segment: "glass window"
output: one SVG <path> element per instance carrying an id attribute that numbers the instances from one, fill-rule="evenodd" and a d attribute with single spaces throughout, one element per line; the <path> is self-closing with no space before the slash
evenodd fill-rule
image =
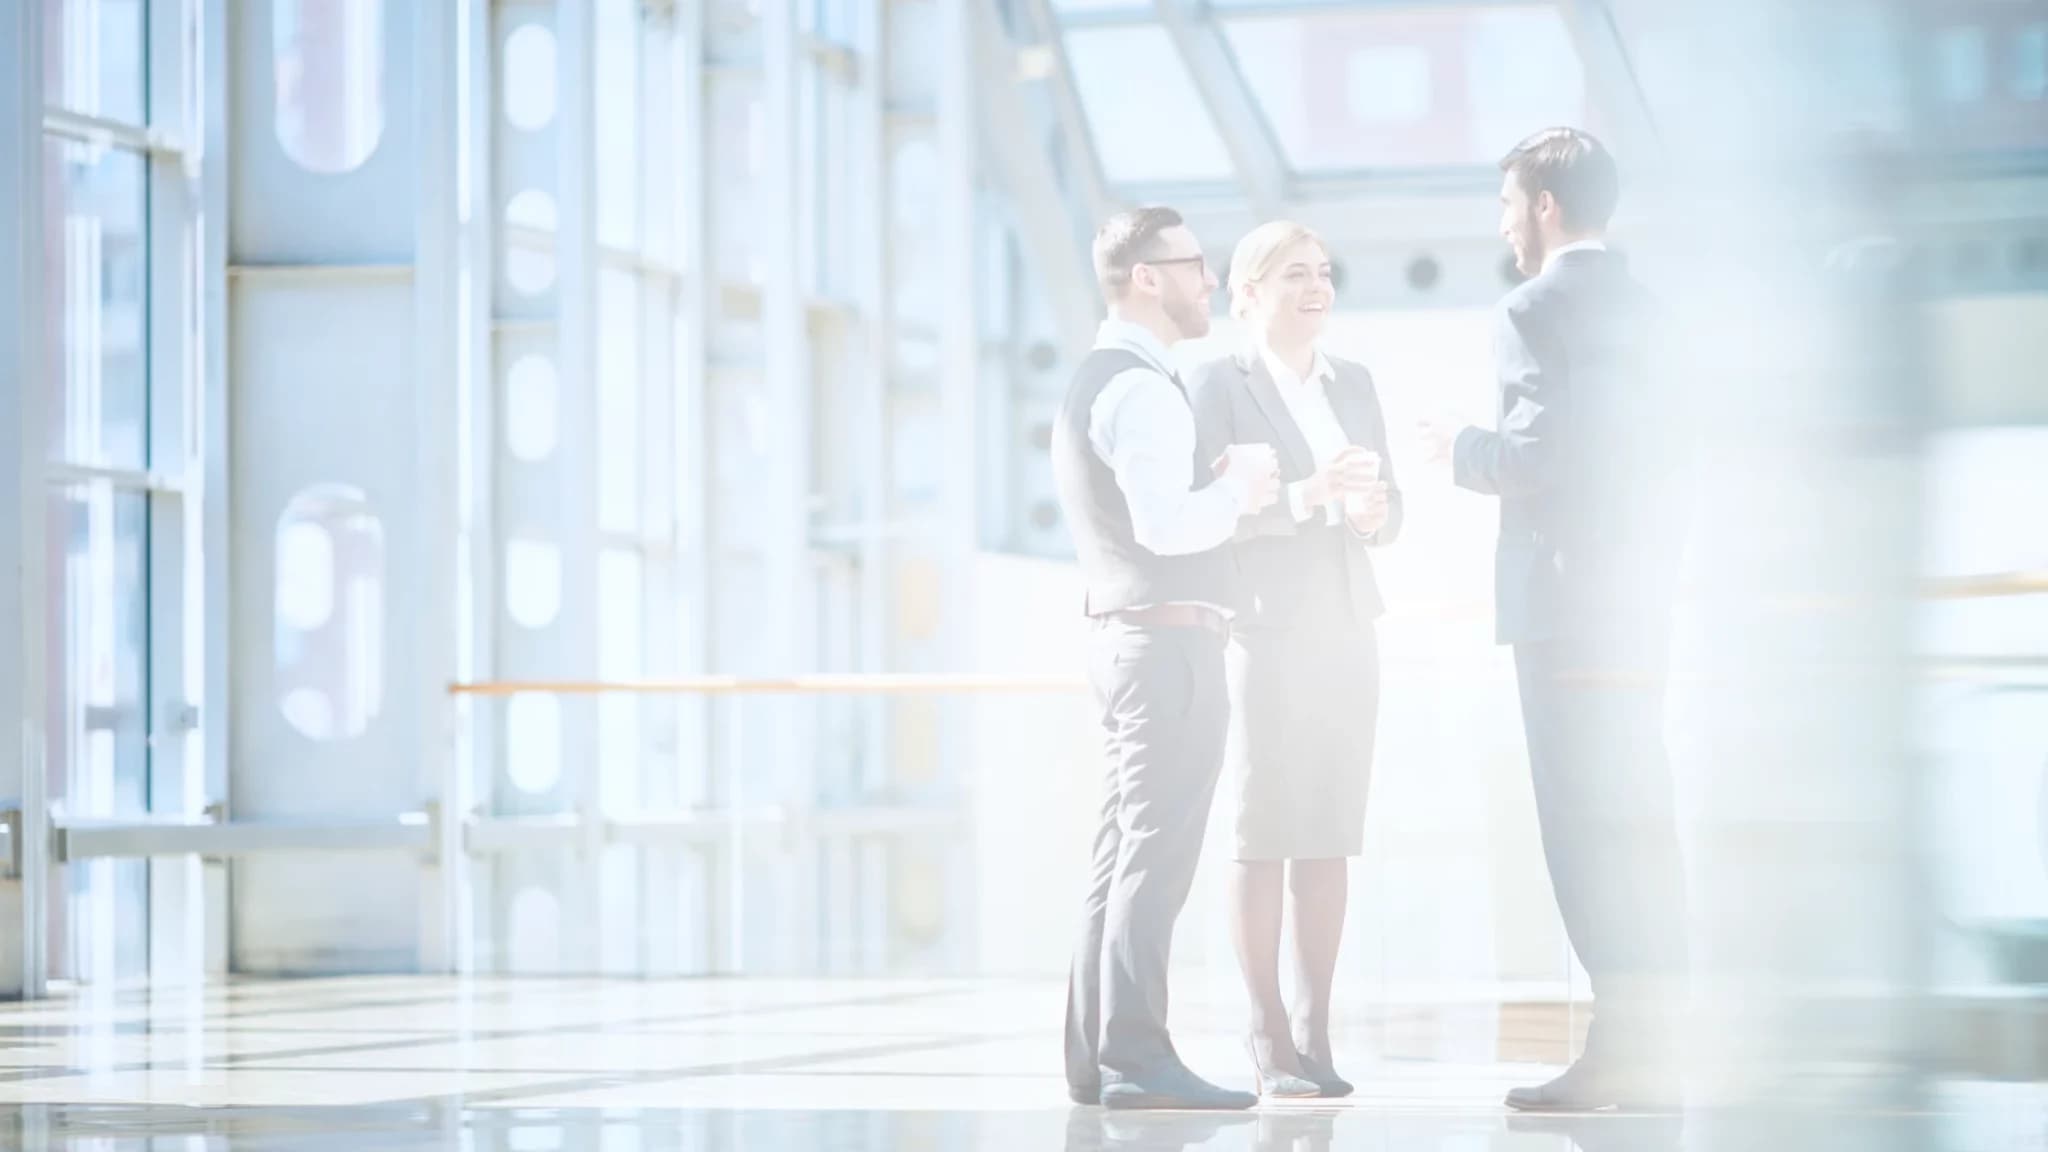
<path id="1" fill-rule="evenodd" d="M 558 108 L 557 77 L 557 44 L 553 31 L 541 25 L 529 23 L 518 27 L 507 38 L 504 49 L 503 88 L 501 97 L 508 121 L 516 128 L 525 131 L 539 131 L 552 123 Z"/>
<path id="2" fill-rule="evenodd" d="M 2011 91 L 2014 98 L 2029 101 L 2038 101 L 2048 98 L 2048 22 L 2034 22 L 2023 27 L 2014 37 L 2012 48 L 2012 69 Z"/>
<path id="3" fill-rule="evenodd" d="M 643 560 L 637 551 L 607 547 L 598 557 L 598 674 L 603 680 L 635 679 L 642 674 L 642 647 L 644 631 Z M 629 811 L 639 804 L 643 743 L 640 700 L 632 695 L 609 694 L 598 701 L 598 782 L 601 804 L 607 812 Z"/>
<path id="4" fill-rule="evenodd" d="M 46 703 L 46 776 L 53 815 L 80 817 L 139 817 L 149 809 L 147 496 L 96 483 L 52 492 L 47 513 L 48 554 L 46 644 L 50 673 Z M 52 976 L 102 985 L 147 976 L 148 862 L 139 860 L 92 860 L 61 865 L 56 872 L 62 895 L 49 910 L 49 963 Z"/>
<path id="5" fill-rule="evenodd" d="M 558 614 L 560 601 L 561 565 L 559 549 L 553 543 L 522 537 L 515 537 L 507 542 L 505 550 L 505 601 L 508 613 L 515 622 L 526 628 L 539 629 L 551 624 Z"/>
<path id="6" fill-rule="evenodd" d="M 712 167 L 719 177 L 712 192 L 712 225 L 715 269 L 719 282 L 760 284 L 764 271 L 760 236 L 763 225 L 757 204 L 757 184 L 766 158 L 765 115 L 758 78 L 746 73 L 714 72 L 710 82 L 709 105 Z"/>
<path id="7" fill-rule="evenodd" d="M 1363 48 L 1353 53 L 1345 65 L 1345 111 L 1356 121 L 1377 125 L 1412 124 L 1426 118 L 1432 106 L 1432 59 L 1429 52 L 1413 44 Z"/>
<path id="8" fill-rule="evenodd" d="M 361 166 L 377 148 L 383 125 L 383 0 L 273 0 L 273 45 L 275 76 L 275 130 L 286 154 L 305 169 L 322 174 L 341 174 Z"/>
<path id="9" fill-rule="evenodd" d="M 896 0 L 885 6 L 889 41 L 887 56 L 887 96 L 892 105 L 929 110 L 936 102 L 938 69 L 931 66 L 937 50 L 937 11 L 933 0 Z"/>
<path id="10" fill-rule="evenodd" d="M 829 42 L 848 47 L 856 47 L 859 34 L 860 9 L 864 6 L 860 0 L 809 0 L 800 11 L 802 18 L 801 29 Z"/>
<path id="11" fill-rule="evenodd" d="M 633 273 L 608 266 L 600 271 L 598 285 L 597 412 L 599 437 L 598 460 L 598 522 L 602 531 L 632 533 L 639 529 L 640 495 L 641 376 L 639 362 L 639 285 Z"/>
<path id="12" fill-rule="evenodd" d="M 558 436 L 558 381 L 553 359 L 542 354 L 526 354 L 515 361 L 506 374 L 506 432 L 508 449 L 516 459 L 530 463 L 542 461 L 553 453 Z"/>
<path id="13" fill-rule="evenodd" d="M 148 716 L 147 685 L 148 596 L 148 514 L 146 494 L 95 484 L 52 491 L 48 512 L 47 650 L 51 665 L 47 743 L 51 796 L 69 814 L 87 816 L 134 816 L 147 811 Z"/>
<path id="14" fill-rule="evenodd" d="M 600 245 L 630 249 L 638 237 L 639 79 L 639 0 L 598 0 L 596 12 L 596 47 L 595 136 L 596 157 L 597 237 Z"/>
<path id="15" fill-rule="evenodd" d="M 1189 67 L 1163 28 L 1153 25 L 1138 26 L 1070 29 L 1064 36 L 1076 88 L 1096 142 L 1107 179 L 1119 183 L 1227 180 L 1235 171 L 1222 138 L 1207 112 Z"/>
<path id="16" fill-rule="evenodd" d="M 1059 14 L 1080 14 L 1093 15 L 1112 14 L 1138 16 L 1146 16 L 1153 12 L 1151 0 L 1051 0 L 1052 9 Z"/>
<path id="17" fill-rule="evenodd" d="M 559 699 L 551 694 L 516 693 L 508 699 L 505 710 L 507 772 L 513 784 L 523 792 L 539 795 L 554 790 L 561 776 L 561 712 Z"/>
<path id="18" fill-rule="evenodd" d="M 505 239 L 504 269 L 507 280 L 514 290 L 524 295 L 533 296 L 546 292 L 554 285 L 556 264 L 553 248 L 558 222 L 557 206 L 552 196 L 542 190 L 529 188 L 516 194 L 507 202 L 503 216 Z"/>
<path id="19" fill-rule="evenodd" d="M 385 567 L 383 529 L 360 490 L 328 483 L 303 490 L 291 500 L 278 522 L 274 536 L 273 642 L 279 707 L 292 727 L 313 741 L 358 737 L 381 710 L 383 606 Z"/>
<path id="20" fill-rule="evenodd" d="M 1973 25 L 1944 28 L 1936 36 L 1934 44 L 1936 92 L 1942 102 L 1950 104 L 1970 104 L 1984 100 L 1988 86 L 1987 39 L 1984 27 Z"/>
<path id="21" fill-rule="evenodd" d="M 1225 32 L 1240 69 L 1292 167 L 1308 171 L 1491 164 L 1537 126 L 1585 121 L 1586 109 L 1584 77 L 1568 29 L 1553 5 L 1395 9 L 1228 19 Z"/>
<path id="22" fill-rule="evenodd" d="M 798 282 L 805 295 L 818 295 L 822 290 L 821 265 L 824 209 L 829 197 L 824 187 L 825 171 L 822 132 L 824 89 L 829 85 L 814 61 L 806 58 L 798 64 L 797 101 L 797 128 L 795 177 L 797 184 L 797 248 Z"/>
<path id="23" fill-rule="evenodd" d="M 1843 133 L 1888 135 L 1905 132 L 1910 121 L 1911 46 L 1901 18 L 1904 9 L 1871 0 L 1857 0 L 1853 3 L 1805 6 L 1787 10 L 1798 18 L 1788 39 L 1815 54 L 1819 63 L 1804 67 L 1797 90 L 1812 109 L 1816 121 Z M 1815 75 L 1825 72 L 1826 82 L 1814 83 Z"/>
<path id="24" fill-rule="evenodd" d="M 145 0 L 45 0 L 44 98 L 49 105 L 130 124 L 147 123 L 147 28 Z"/>
<path id="25" fill-rule="evenodd" d="M 943 416 L 938 397 L 928 393 L 908 394 L 898 392 L 890 398 L 889 407 L 892 427 L 890 473 L 899 510 L 929 507 L 944 489 L 940 474 L 944 461 L 944 435 Z"/>
<path id="26" fill-rule="evenodd" d="M 1731 91 L 1718 65 L 1730 46 L 1721 42 L 1702 47 L 1701 37 L 1714 35 L 1712 21 L 1679 5 L 1623 5 L 1610 10 L 1629 50 L 1631 67 L 1662 135 L 1669 140 L 1719 132 L 1731 118 L 1757 115 L 1756 109 L 1732 110 L 1729 101 L 1772 101 L 1776 111 L 1854 135 L 1898 133 L 1909 124 L 1909 55 L 1925 51 L 1923 41 L 1933 33 L 1910 30 L 1904 19 L 1908 7 L 1863 0 L 1843 0 L 1837 4 L 1785 6 L 1773 14 L 1772 43 L 1781 51 L 1770 60 L 1752 59 L 1759 83 Z M 1766 92 L 1766 81 L 1782 81 L 1775 92 Z"/>
<path id="27" fill-rule="evenodd" d="M 757 66 L 761 58 L 760 0 L 713 0 L 705 16 L 705 51 L 707 62 L 717 65 Z"/>
<path id="28" fill-rule="evenodd" d="M 52 456 L 67 462 L 139 469 L 147 467 L 148 269 L 146 163 L 140 154 L 47 138 L 45 145 L 46 178 L 51 188 L 50 206 L 57 225 L 44 231 L 47 325 L 52 341 L 50 359 Z"/>
<path id="29" fill-rule="evenodd" d="M 823 110 L 821 194 L 822 263 L 821 290 L 831 297 L 850 298 L 858 291 L 859 267 L 860 207 L 868 199 L 859 174 L 860 143 L 854 139 L 854 92 L 838 80 L 827 78 L 823 85 Z"/>
<path id="30" fill-rule="evenodd" d="M 941 301 L 938 286 L 938 254 L 933 251 L 931 222 L 937 213 L 940 155 L 935 141 L 922 133 L 903 135 L 895 142 L 890 160 L 889 184 L 892 201 L 892 236 L 889 263 L 897 320 L 936 324 Z"/>
<path id="31" fill-rule="evenodd" d="M 279 574 L 276 609 L 279 620 L 297 632 L 313 632 L 324 626 L 332 617 L 334 609 L 334 539 L 324 525 L 308 520 L 297 520 L 280 527 L 277 545 L 277 569 Z"/>

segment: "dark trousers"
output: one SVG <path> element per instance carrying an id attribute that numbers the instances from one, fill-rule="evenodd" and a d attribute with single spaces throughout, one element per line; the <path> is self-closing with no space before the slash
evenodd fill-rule
<path id="1" fill-rule="evenodd" d="M 1228 720 L 1223 634 L 1200 628 L 1139 628 L 1105 622 L 1091 637 L 1090 679 L 1101 709 L 1106 741 L 1108 779 L 1069 986 L 1065 1049 L 1068 1081 L 1075 1088 L 1138 1080 L 1177 1062 L 1167 1031 L 1168 962 L 1173 928 L 1192 884 L 1223 756 Z"/>
<path id="2" fill-rule="evenodd" d="M 1663 729 L 1665 696 L 1663 646 L 1604 646 L 1565 640 L 1546 640 L 1515 645 L 1517 675 L 1543 847 L 1556 899 L 1570 941 L 1593 984 L 1596 1018 L 1588 1055 L 1616 1049 L 1618 1060 L 1655 1055 L 1680 1007 L 1687 952 L 1684 882 Z"/>

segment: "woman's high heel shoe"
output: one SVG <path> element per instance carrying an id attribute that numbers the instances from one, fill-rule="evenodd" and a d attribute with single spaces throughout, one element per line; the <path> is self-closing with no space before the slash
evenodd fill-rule
<path id="1" fill-rule="evenodd" d="M 1331 1062 L 1316 1057 L 1305 1051 L 1298 1051 L 1298 1058 L 1305 1077 L 1318 1087 L 1319 1095 L 1326 1098 L 1341 1098 L 1349 1095 L 1355 1090 L 1353 1085 L 1337 1074 Z"/>
<path id="2" fill-rule="evenodd" d="M 1315 1098 L 1324 1094 L 1321 1086 L 1313 1081 L 1291 1073 L 1267 1070 L 1260 1062 L 1255 1040 L 1247 1036 L 1246 1045 L 1248 1054 L 1254 1067 L 1257 1093 L 1261 1098 L 1291 1099 L 1296 1098 Z"/>

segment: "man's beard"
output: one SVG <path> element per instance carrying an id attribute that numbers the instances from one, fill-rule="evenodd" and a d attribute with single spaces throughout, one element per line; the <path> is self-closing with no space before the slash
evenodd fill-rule
<path id="1" fill-rule="evenodd" d="M 1547 255 L 1537 224 L 1533 210 L 1525 212 L 1522 231 L 1523 251 L 1518 258 L 1518 271 L 1526 278 L 1533 278 L 1541 272 Z"/>
<path id="2" fill-rule="evenodd" d="M 1197 339 L 1207 335 L 1210 329 L 1210 316 L 1206 299 L 1194 299 L 1176 292 L 1166 294 L 1162 299 L 1162 306 L 1167 316 L 1175 325 L 1184 339 Z"/>

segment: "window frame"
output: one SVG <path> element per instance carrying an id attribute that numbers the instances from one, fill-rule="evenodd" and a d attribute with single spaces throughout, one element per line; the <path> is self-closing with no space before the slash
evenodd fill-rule
<path id="1" fill-rule="evenodd" d="M 210 183 L 197 141 L 206 131 L 198 57 L 209 36 L 202 0 L 142 0 L 142 121 L 109 118 L 51 101 L 38 64 L 22 118 L 34 127 L 37 155 L 57 140 L 139 156 L 143 164 L 143 270 L 144 456 L 139 468 L 62 455 L 70 437 L 49 444 L 50 412 L 41 406 L 57 402 L 61 364 L 41 363 L 27 387 L 39 389 L 34 426 L 23 429 L 24 479 L 47 502 L 81 493 L 140 496 L 144 503 L 143 572 L 129 595 L 142 599 L 146 817 L 200 817 L 225 783 L 225 750 L 206 738 L 201 705 L 208 684 L 226 684 L 222 624 L 208 577 L 207 558 L 225 554 L 225 505 L 206 498 L 206 478 L 224 421 L 221 371 L 211 359 L 203 285 L 211 243 L 202 226 Z M 144 906 L 143 975 L 193 964 L 158 928 L 182 922 L 202 897 L 196 861 L 150 860 Z M 25 937 L 24 993 L 32 997 L 44 992 L 52 941 Z M 41 893 L 54 863 L 31 842 L 21 856 L 24 885 Z M 32 741 L 48 747 L 41 725 L 54 685 L 36 684 L 26 693 Z M 48 606 L 55 591 L 40 548 L 23 557 L 39 604 Z M 33 285 L 51 274 L 41 253 L 31 254 L 28 270 Z M 64 203 L 37 205 L 45 229 L 57 226 Z M 24 805 L 48 810 L 44 789 L 23 787 Z M 49 185 L 38 164 L 29 177 Z M 40 679 L 44 667 L 29 667 L 26 676 Z M 40 757 L 29 770 L 48 771 Z"/>

